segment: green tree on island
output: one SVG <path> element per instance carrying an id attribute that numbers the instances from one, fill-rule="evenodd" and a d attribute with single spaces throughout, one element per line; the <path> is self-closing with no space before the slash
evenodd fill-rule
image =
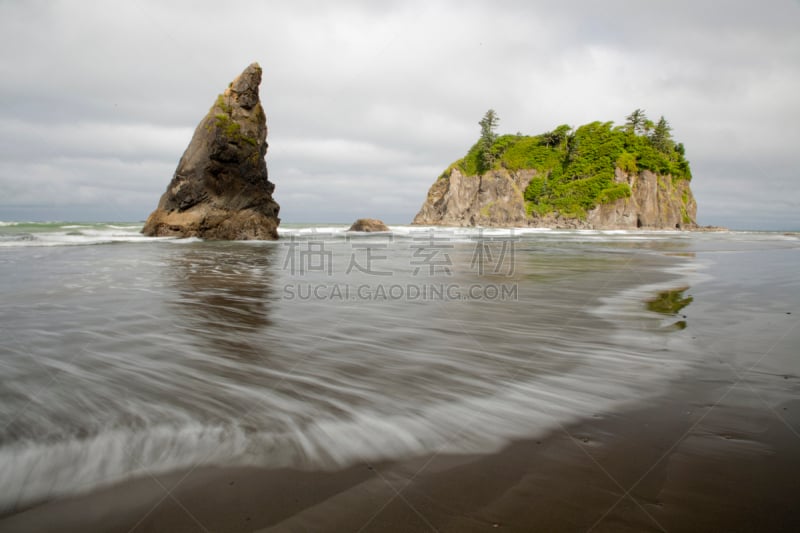
<path id="1" fill-rule="evenodd" d="M 559 126 L 555 129 L 549 132 L 542 134 L 542 137 L 544 145 L 554 148 L 559 146 L 568 141 L 572 127 L 568 125 L 564 124 Z"/>
<path id="2" fill-rule="evenodd" d="M 630 133 L 640 134 L 644 133 L 648 123 L 653 124 L 647 118 L 643 109 L 635 109 L 626 119 L 626 130 Z"/>
<path id="3" fill-rule="evenodd" d="M 495 158 L 492 149 L 493 144 L 497 140 L 496 127 L 499 122 L 499 118 L 493 109 L 489 109 L 484 116 L 479 122 L 481 129 L 481 134 L 479 142 L 479 168 L 480 172 L 484 172 L 492 168 Z"/>
<path id="4" fill-rule="evenodd" d="M 673 147 L 673 142 L 671 136 L 671 127 L 663 115 L 661 116 L 658 122 L 653 129 L 650 139 L 654 147 L 663 153 L 669 153 Z"/>

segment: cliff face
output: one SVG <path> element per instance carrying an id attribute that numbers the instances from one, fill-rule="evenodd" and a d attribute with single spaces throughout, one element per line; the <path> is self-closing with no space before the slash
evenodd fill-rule
<path id="1" fill-rule="evenodd" d="M 587 213 L 586 221 L 592 228 L 634 229 L 638 228 L 669 229 L 690 229 L 696 226 L 696 215 L 697 205 L 687 180 L 673 180 L 671 176 L 661 176 L 647 170 L 637 173 L 626 173 L 617 168 L 615 174 L 615 181 L 622 183 L 628 182 L 632 192 L 630 198 L 622 198 L 610 203 L 600 205 Z"/>
<path id="2" fill-rule="evenodd" d="M 524 192 L 530 182 L 537 174 L 537 170 L 529 169 L 511 171 L 504 169 L 488 171 L 482 175 L 465 176 L 454 166 L 432 186 L 421 209 L 414 219 L 413 224 L 424 225 L 516 227 L 542 227 L 596 229 L 687 229 L 695 226 L 697 206 L 687 180 L 674 180 L 669 176 L 661 176 L 647 170 L 636 173 L 627 173 L 617 168 L 615 172 L 615 182 L 628 184 L 631 189 L 631 196 L 600 205 L 587 212 L 585 219 L 553 215 L 539 216 L 526 214 Z"/>
<path id="3" fill-rule="evenodd" d="M 467 226 L 492 226 L 511 227 L 528 225 L 523 192 L 536 172 L 532 170 L 524 170 L 512 173 L 506 170 L 491 171 L 481 175 L 465 176 L 456 168 L 452 168 L 449 174 L 438 179 L 429 190 L 427 198 L 419 212 L 413 220 L 413 224 L 426 225 Z"/>
<path id="4" fill-rule="evenodd" d="M 272 198 L 274 184 L 269 181 L 265 159 L 267 149 L 266 117 L 258 95 L 263 70 L 255 63 L 247 67 L 218 98 L 196 129 L 189 145 L 182 156 L 172 179 L 155 210 L 148 218 L 143 229 L 144 235 L 157 236 L 199 237 L 209 239 L 235 240 L 256 239 L 268 240 L 277 239 L 279 205 Z"/>

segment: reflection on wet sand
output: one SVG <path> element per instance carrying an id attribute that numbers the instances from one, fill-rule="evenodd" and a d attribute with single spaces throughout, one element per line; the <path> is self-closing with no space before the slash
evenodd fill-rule
<path id="1" fill-rule="evenodd" d="M 264 350 L 263 343 L 254 342 L 258 334 L 271 325 L 270 312 L 270 299 L 273 293 L 272 285 L 274 273 L 271 267 L 275 252 L 274 247 L 253 247 L 221 243 L 217 246 L 205 244 L 202 248 L 193 248 L 171 258 L 172 267 L 169 271 L 177 290 L 178 297 L 171 302 L 180 321 L 179 326 L 191 335 L 191 340 L 204 350 L 213 348 L 225 357 L 254 359 L 261 356 Z"/>
<path id="2" fill-rule="evenodd" d="M 648 310 L 662 314 L 669 315 L 678 315 L 681 310 L 693 302 L 693 297 L 684 293 L 689 290 L 689 286 L 671 290 L 661 291 L 656 298 L 649 300 L 646 304 Z M 675 322 L 670 327 L 676 329 L 685 329 L 687 324 L 685 319 L 687 315 L 681 315 L 682 320 Z"/>

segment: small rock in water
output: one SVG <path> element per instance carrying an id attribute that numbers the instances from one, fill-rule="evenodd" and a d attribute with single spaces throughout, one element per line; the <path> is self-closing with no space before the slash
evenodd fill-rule
<path id="1" fill-rule="evenodd" d="M 368 218 L 363 218 L 355 221 L 351 226 L 348 231 L 375 232 L 387 232 L 391 230 L 381 220 Z"/>

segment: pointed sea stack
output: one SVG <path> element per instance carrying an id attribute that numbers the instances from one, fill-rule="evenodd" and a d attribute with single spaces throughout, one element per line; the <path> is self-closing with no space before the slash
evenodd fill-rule
<path id="1" fill-rule="evenodd" d="M 190 143 L 180 160 L 171 182 L 162 196 L 156 209 L 148 218 L 142 231 L 147 236 L 196 237 L 219 240 L 277 240 L 279 206 L 272 198 L 274 184 L 269 181 L 265 158 L 268 145 L 266 141 L 267 130 L 265 113 L 260 102 L 259 93 L 262 71 L 258 63 L 252 63 L 238 76 L 218 98 L 206 116 L 197 127 Z"/>

